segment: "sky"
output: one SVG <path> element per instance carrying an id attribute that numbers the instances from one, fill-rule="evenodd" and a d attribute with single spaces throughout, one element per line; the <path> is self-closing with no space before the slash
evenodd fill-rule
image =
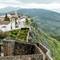
<path id="1" fill-rule="evenodd" d="M 51 10 L 55 10 L 60 9 L 60 0 L 0 0 L 0 8 L 10 7 L 8 6 L 13 7 L 26 8 L 38 8 Z"/>

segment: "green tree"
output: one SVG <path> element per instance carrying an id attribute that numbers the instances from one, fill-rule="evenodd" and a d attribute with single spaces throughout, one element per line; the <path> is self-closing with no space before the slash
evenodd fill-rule
<path id="1" fill-rule="evenodd" d="M 29 25 L 29 22 L 27 17 L 26 20 L 26 25 Z"/>

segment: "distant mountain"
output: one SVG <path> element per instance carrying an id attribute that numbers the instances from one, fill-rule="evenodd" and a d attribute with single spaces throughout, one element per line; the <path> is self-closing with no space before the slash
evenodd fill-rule
<path id="1" fill-rule="evenodd" d="M 1 8 L 0 11 L 0 15 L 2 15 L 9 12 L 18 10 L 20 8 L 16 7 L 12 7 L 8 6 L 10 7 Z"/>

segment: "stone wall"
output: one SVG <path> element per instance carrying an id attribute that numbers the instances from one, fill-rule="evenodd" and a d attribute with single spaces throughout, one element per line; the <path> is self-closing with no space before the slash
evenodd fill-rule
<path id="1" fill-rule="evenodd" d="M 38 46 L 37 47 L 33 44 L 29 44 L 19 43 L 15 42 L 14 55 L 24 55 L 37 54 L 41 54 L 40 50 L 37 48 Z"/>
<path id="2" fill-rule="evenodd" d="M 44 52 L 45 56 L 46 59 L 44 60 L 53 60 L 50 54 L 49 48 L 48 50 L 44 45 L 40 44 L 42 43 L 37 43 L 37 46 Z"/>
<path id="3" fill-rule="evenodd" d="M 4 53 L 3 51 L 4 55 L 5 56 L 12 56 L 13 55 L 15 42 L 14 40 L 4 40 L 3 43 Z"/>
<path id="4" fill-rule="evenodd" d="M 43 59 L 43 55 L 39 54 L 35 54 L 33 55 L 24 55 L 16 56 L 12 56 L 0 57 L 0 60 L 43 60 L 42 57 Z"/>
<path id="5" fill-rule="evenodd" d="M 40 50 L 39 50 L 37 45 L 33 44 L 25 43 L 14 42 L 13 40 L 9 41 L 11 40 L 7 41 L 2 42 L 5 44 L 3 44 L 4 50 L 4 56 L 2 57 L 0 57 L 0 60 L 43 60 L 43 54 L 41 54 Z"/>

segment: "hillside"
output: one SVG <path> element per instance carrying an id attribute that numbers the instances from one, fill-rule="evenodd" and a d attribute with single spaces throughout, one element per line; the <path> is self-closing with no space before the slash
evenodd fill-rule
<path id="1" fill-rule="evenodd" d="M 18 12 L 18 13 L 30 16 L 33 18 L 33 22 L 31 26 L 32 26 L 32 32 L 30 36 L 31 36 L 32 42 L 35 42 L 33 43 L 38 42 L 39 42 L 46 46 L 49 50 L 50 48 L 51 54 L 54 60 L 60 60 L 60 40 L 59 42 L 60 38 L 60 14 L 55 12 L 50 11 L 41 9 L 20 9 L 16 11 Z"/>
<path id="2" fill-rule="evenodd" d="M 41 43 L 49 49 L 50 49 L 50 52 L 52 53 L 50 53 L 53 59 L 54 60 L 60 60 L 60 56 L 59 58 L 60 54 L 60 42 L 57 40 L 48 35 L 48 33 L 46 33 L 35 24 L 37 23 L 33 23 L 33 25 L 31 26 L 33 26 L 32 30 L 32 34 L 31 34 L 33 42 L 40 42 Z"/>
<path id="3" fill-rule="evenodd" d="M 40 9 L 19 9 L 17 12 L 21 14 L 27 15 L 35 18 L 33 18 L 34 20 L 38 25 L 44 32 L 49 33 L 50 36 L 58 40 L 60 40 L 59 36 L 60 38 L 60 13 L 58 13 L 51 11 Z"/>

